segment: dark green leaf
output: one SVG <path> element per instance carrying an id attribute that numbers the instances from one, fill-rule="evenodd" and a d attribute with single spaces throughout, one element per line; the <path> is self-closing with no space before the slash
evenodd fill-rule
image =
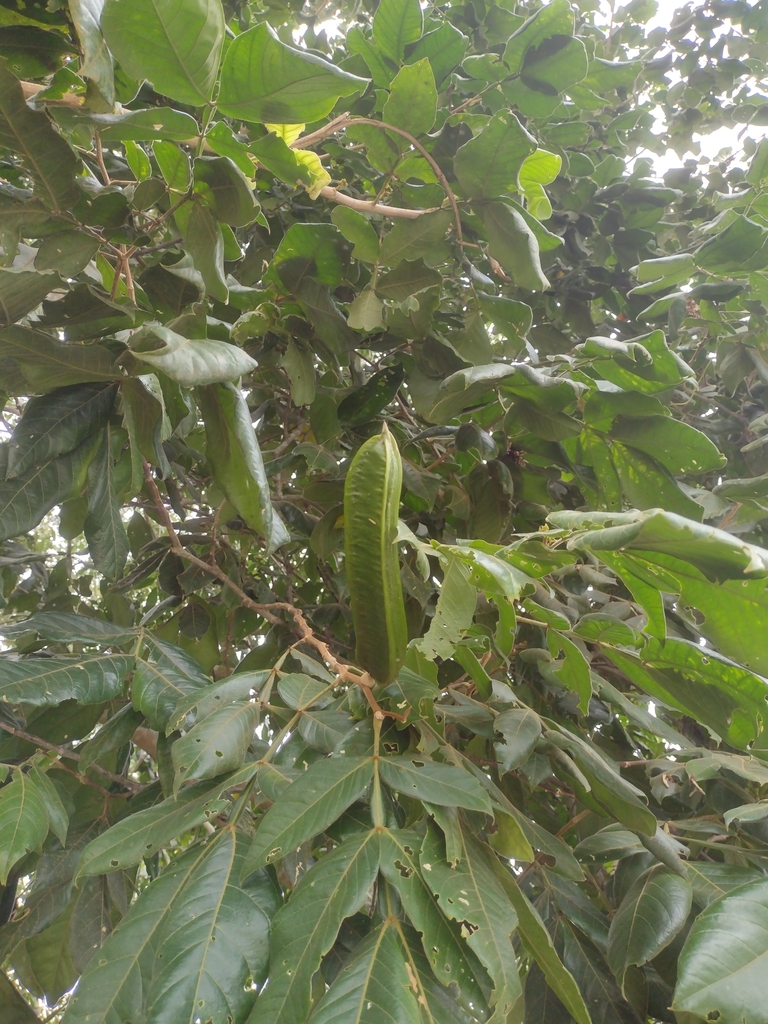
<path id="1" fill-rule="evenodd" d="M 522 214 L 511 206 L 501 202 L 493 202 L 482 208 L 481 213 L 487 235 L 490 252 L 511 277 L 517 286 L 534 291 L 541 291 L 549 287 L 549 282 L 543 273 L 540 262 L 538 241 Z"/>
<path id="2" fill-rule="evenodd" d="M 111 432 L 107 426 L 99 448 L 88 470 L 88 511 L 84 524 L 85 535 L 94 564 L 107 580 L 114 581 L 121 577 L 129 551 L 129 542 L 120 513 L 120 505 L 116 491 L 115 468 L 111 448 Z"/>
<path id="3" fill-rule="evenodd" d="M 389 58 L 397 64 L 402 60 L 407 45 L 417 42 L 422 35 L 423 23 L 423 14 L 418 0 L 382 0 L 377 9 L 373 21 L 373 37 L 377 47 Z"/>
<path id="4" fill-rule="evenodd" d="M 414 63 L 410 63 L 401 68 L 391 84 L 389 96 L 383 107 L 382 116 L 387 123 L 403 129 L 416 136 L 430 131 L 435 121 L 438 97 L 435 85 L 435 77 L 428 59 L 424 58 Z"/>
<path id="5" fill-rule="evenodd" d="M 175 772 L 173 792 L 177 793 L 184 783 L 191 779 L 205 779 L 217 776 L 240 766 L 254 737 L 254 731 L 259 719 L 259 708 L 257 704 L 246 701 L 239 701 L 215 710 L 202 719 L 183 737 L 175 742 L 171 749 Z"/>
<path id="6" fill-rule="evenodd" d="M 519 191 L 518 174 L 527 156 L 536 150 L 536 141 L 511 112 L 501 111 L 492 117 L 482 132 L 459 149 L 454 160 L 454 169 L 462 189 L 469 199 L 493 199 L 506 193 Z"/>
<path id="7" fill-rule="evenodd" d="M 19 80 L 8 70 L 5 58 L 0 57 L 0 146 L 19 155 L 34 182 L 36 192 L 47 206 L 55 211 L 66 210 L 76 202 L 78 193 L 73 182 L 79 163 L 72 149 L 55 130 L 44 112 L 32 110 L 27 106 Z M 0 304 L 5 306 L 5 299 Z"/>
<path id="8" fill-rule="evenodd" d="M 373 776 L 373 761 L 368 757 L 334 757 L 324 759 L 311 765 L 280 797 L 264 817 L 246 859 L 245 871 L 249 872 L 293 851 L 302 843 L 321 833 L 341 815 L 365 791 Z"/>
<path id="9" fill-rule="evenodd" d="M 99 240 L 82 231 L 71 230 L 52 235 L 45 239 L 38 250 L 35 260 L 35 268 L 40 271 L 56 271 L 65 277 L 74 277 L 87 266 L 99 248 Z"/>
<path id="10" fill-rule="evenodd" d="M 21 703 L 35 706 L 58 705 L 67 700 L 76 700 L 82 704 L 99 704 L 118 696 L 122 691 L 123 679 L 133 666 L 133 658 L 122 655 L 98 655 L 78 658 L 69 657 L 33 658 L 3 662 L 2 677 L 0 684 L 0 699 L 13 703 Z"/>
<path id="11" fill-rule="evenodd" d="M 30 850 L 40 847 L 48 834 L 49 823 L 43 794 L 32 776 L 16 769 L 11 781 L 0 790 L 0 885 L 5 885 L 12 867 Z"/>
<path id="12" fill-rule="evenodd" d="M 425 757 L 413 756 L 409 757 L 388 757 L 379 761 L 379 768 L 382 779 L 391 787 L 401 794 L 435 804 L 462 807 L 490 814 L 491 806 L 487 795 L 473 777 L 457 766 L 439 763 Z"/>

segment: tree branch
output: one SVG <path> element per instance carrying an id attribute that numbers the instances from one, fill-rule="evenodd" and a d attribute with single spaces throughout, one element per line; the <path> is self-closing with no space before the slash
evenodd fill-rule
<path id="1" fill-rule="evenodd" d="M 10 734 L 33 744 L 39 748 L 77 762 L 81 760 L 81 754 L 77 752 L 47 741 L 42 738 L 19 729 L 0 721 L 0 729 Z M 93 763 L 88 767 L 103 777 L 134 791 L 138 791 L 143 788 L 141 784 L 120 775 L 108 771 Z"/>

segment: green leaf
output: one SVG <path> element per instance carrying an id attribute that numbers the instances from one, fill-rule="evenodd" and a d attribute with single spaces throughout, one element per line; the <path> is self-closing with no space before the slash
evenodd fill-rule
<path id="1" fill-rule="evenodd" d="M 477 601 L 476 595 L 468 584 L 470 571 L 457 557 L 450 560 L 444 576 L 435 612 L 427 632 L 415 645 L 426 657 L 433 661 L 436 657 L 450 658 L 453 652 L 453 647 L 461 638 L 472 623 Z"/>
<path id="2" fill-rule="evenodd" d="M 567 636 L 556 630 L 550 629 L 547 634 L 549 650 L 555 657 L 564 654 L 564 664 L 553 673 L 567 687 L 579 695 L 579 710 L 586 716 L 589 711 L 589 704 L 592 694 L 592 689 L 589 664 L 581 650 L 575 642 Z"/>
<path id="3" fill-rule="evenodd" d="M 420 857 L 422 872 L 446 916 L 463 923 L 467 943 L 486 968 L 494 984 L 493 998 L 490 1002 L 494 1009 L 490 1022 L 496 1024 L 506 1021 L 521 992 L 516 960 L 511 938 L 518 922 L 517 916 L 497 878 L 491 860 L 496 856 L 462 831 L 463 857 L 455 869 L 447 866 L 442 842 L 434 828 L 430 828 L 424 841 Z"/>
<path id="4" fill-rule="evenodd" d="M 451 925 L 439 907 L 437 898 L 426 881 L 419 862 L 422 837 L 412 832 L 386 829 L 381 835 L 381 859 L 380 870 L 387 881 L 397 892 L 411 922 L 420 935 L 425 955 L 438 981 L 447 988 L 457 987 L 457 999 L 465 1009 L 483 1007 L 484 1000 L 481 982 L 483 969 L 457 933 L 456 927 Z"/>
<path id="5" fill-rule="evenodd" d="M 371 288 L 363 290 L 353 301 L 348 308 L 348 326 L 353 329 L 369 332 L 383 328 L 383 303 Z"/>
<path id="6" fill-rule="evenodd" d="M 379 760 L 379 770 L 382 778 L 393 790 L 407 796 L 435 804 L 462 807 L 488 814 L 492 813 L 489 798 L 473 777 L 457 766 L 438 763 L 426 757 L 415 755 L 409 757 L 389 757 Z"/>
<path id="7" fill-rule="evenodd" d="M 0 326 L 5 327 L 12 325 L 18 320 L 35 309 L 50 292 L 62 284 L 61 279 L 57 273 L 50 272 L 40 273 L 26 270 L 0 269 Z"/>
<path id="8" fill-rule="evenodd" d="M 33 180 L 35 192 L 49 208 L 56 211 L 68 209 L 77 202 L 78 193 L 73 180 L 80 164 L 72 149 L 55 130 L 44 111 L 34 111 L 28 107 L 19 80 L 8 70 L 6 59 L 0 56 L 0 146 L 18 155 Z"/>
<path id="9" fill-rule="evenodd" d="M 559 998 L 578 1024 L 591 1024 L 590 1013 L 573 976 L 558 956 L 549 933 L 537 910 L 528 900 L 509 871 L 496 860 L 494 865 L 497 876 L 517 915 L 518 927 L 523 944 L 542 970 L 548 985 Z"/>
<path id="10" fill-rule="evenodd" d="M 278 682 L 278 691 L 281 697 L 290 708 L 304 710 L 313 706 L 325 707 L 333 700 L 328 684 L 301 673 L 290 673 L 281 677 Z"/>
<path id="11" fill-rule="evenodd" d="M 492 199 L 510 192 L 520 191 L 519 173 L 529 155 L 534 153 L 537 147 L 536 140 L 521 124 L 515 115 L 508 111 L 500 111 L 492 117 L 482 131 L 458 150 L 454 159 L 454 170 L 462 190 L 469 199 Z"/>
<path id="12" fill-rule="evenodd" d="M 608 657 L 643 690 L 707 726 L 739 749 L 747 749 L 760 734 L 765 713 L 765 684 L 762 678 L 706 648 L 688 641 L 670 638 L 664 643 L 657 640 L 650 641 L 640 657 L 606 646 L 604 650 Z"/>
<path id="13" fill-rule="evenodd" d="M 177 796 L 129 814 L 89 843 L 81 853 L 77 866 L 76 880 L 84 876 L 93 876 L 133 867 L 145 858 L 150 858 L 173 840 L 215 817 L 227 808 L 229 801 L 225 792 L 233 786 L 241 784 L 254 774 L 255 766 L 250 764 L 222 781 L 196 783 L 186 788 Z"/>
<path id="14" fill-rule="evenodd" d="M 111 450 L 111 432 L 107 426 L 98 450 L 88 469 L 88 511 L 84 524 L 84 530 L 90 553 L 95 566 L 107 580 L 114 581 L 121 577 L 129 551 L 129 542 L 120 513 L 121 506 L 116 493 L 115 468 Z"/>
<path id="15" fill-rule="evenodd" d="M 206 779 L 217 776 L 240 766 L 254 737 L 254 731 L 259 719 L 259 708 L 257 704 L 246 701 L 240 701 L 215 710 L 203 718 L 184 736 L 173 744 L 171 751 L 175 772 L 173 793 L 177 794 L 184 783 L 191 779 Z"/>
<path id="16" fill-rule="evenodd" d="M 41 846 L 48 833 L 49 823 L 44 796 L 32 776 L 16 769 L 11 781 L 0 790 L 0 884 L 5 885 L 13 866 L 30 851 Z"/>
<path id="17" fill-rule="evenodd" d="M 407 62 L 411 63 L 427 57 L 432 67 L 436 84 L 439 88 L 450 72 L 461 63 L 468 45 L 467 37 L 455 26 L 446 20 L 437 28 L 425 34 L 415 43 L 407 47 Z"/>
<path id="18" fill-rule="evenodd" d="M 193 205 L 185 231 L 184 245 L 191 256 L 196 270 L 199 271 L 205 285 L 206 294 L 224 303 L 228 300 L 229 292 L 225 278 L 224 263 L 224 244 L 221 228 L 208 208 L 199 202 Z M 193 383 L 206 383 L 203 381 L 196 381 Z"/>
<path id="19" fill-rule="evenodd" d="M 631 507 L 645 509 L 660 507 L 695 520 L 703 517 L 703 507 L 687 496 L 677 485 L 674 479 L 650 457 L 639 451 L 627 447 L 617 442 L 613 442 L 610 447 L 611 460 L 618 476 L 625 503 Z"/>
<path id="20" fill-rule="evenodd" d="M 198 389 L 197 397 L 206 427 L 206 452 L 214 477 L 229 501 L 246 523 L 264 537 L 270 552 L 288 540 L 288 533 L 270 504 L 269 488 L 257 439 L 251 423 L 250 411 L 239 390 L 231 386 L 215 385 Z"/>
<path id="21" fill-rule="evenodd" d="M 156 91 L 181 103 L 199 107 L 210 99 L 216 77 L 225 28 L 223 10 L 218 0 L 106 0 L 101 20 L 101 27 L 108 46 L 126 72 L 137 80 L 150 79 Z"/>
<path id="22" fill-rule="evenodd" d="M 699 474 L 724 467 L 726 460 L 715 445 L 705 434 L 686 424 L 664 415 L 638 417 L 634 416 L 618 416 L 611 426 L 610 437 L 650 455 L 673 474 Z"/>
<path id="23" fill-rule="evenodd" d="M 120 114 L 94 114 L 90 119 L 98 131 L 103 142 L 128 141 L 140 142 L 162 140 L 183 142 L 195 136 L 199 129 L 196 120 L 187 113 L 167 106 L 157 106 L 144 109 L 125 111 Z"/>
<path id="24" fill-rule="evenodd" d="M 121 695 L 124 677 L 133 667 L 133 658 L 123 655 L 99 655 L 84 657 L 33 658 L 18 660 L 4 660 L 0 685 L 0 701 L 38 706 L 57 705 L 67 700 L 75 700 L 82 704 L 99 704 Z"/>
<path id="25" fill-rule="evenodd" d="M 763 269 L 768 263 L 768 254 L 764 250 L 768 234 L 768 228 L 741 214 L 735 214 L 730 223 L 721 231 L 706 240 L 693 254 L 694 262 L 699 269 L 720 275 L 725 275 L 742 273 L 746 269 Z"/>
<path id="26" fill-rule="evenodd" d="M 589 338 L 583 345 L 576 347 L 585 357 L 589 357 L 595 370 L 605 379 L 627 391 L 638 391 L 644 394 L 656 394 L 676 386 L 692 376 L 692 371 L 682 359 L 670 350 L 662 331 L 658 330 L 629 342 L 622 342 L 614 339 L 599 337 Z"/>
<path id="27" fill-rule="evenodd" d="M 383 0 L 377 8 L 373 21 L 373 36 L 375 44 L 383 54 L 397 64 L 401 62 L 407 46 L 418 41 L 422 35 L 423 27 L 423 13 L 418 0 Z"/>
<path id="28" fill-rule="evenodd" d="M 108 350 L 98 345 L 67 345 L 54 340 L 42 332 L 19 326 L 13 326 L 0 332 L 0 358 L 15 360 L 35 391 L 49 391 L 57 387 L 90 381 L 110 381 L 120 377 L 120 371 L 112 368 L 113 359 Z"/>
<path id="29" fill-rule="evenodd" d="M 39 1024 L 39 1018 L 28 1003 L 24 999 L 13 984 L 4 973 L 0 973 L 0 1006 L 5 1024 Z"/>
<path id="30" fill-rule="evenodd" d="M 487 236 L 490 252 L 506 272 L 510 275 L 517 286 L 534 291 L 543 291 L 549 287 L 549 282 L 542 270 L 540 262 L 538 241 L 522 214 L 511 206 L 501 202 L 493 202 L 481 208 L 481 213 Z"/>
<path id="31" fill-rule="evenodd" d="M 218 221 L 234 226 L 247 226 L 254 221 L 259 211 L 253 190 L 246 177 L 229 157 L 204 157 L 196 159 L 194 165 L 194 191 L 210 208 Z"/>
<path id="32" fill-rule="evenodd" d="M 346 72 L 312 53 L 296 49 L 281 42 L 272 28 L 265 22 L 241 34 L 229 45 L 222 67 L 218 107 L 227 116 L 264 123 L 293 124 L 312 122 L 324 117 L 331 111 L 340 97 L 363 91 L 368 84 L 368 80 Z"/>
<path id="33" fill-rule="evenodd" d="M 331 824 L 356 800 L 365 792 L 373 777 L 373 763 L 370 757 L 332 757 L 313 763 L 281 796 L 263 818 L 247 856 L 244 871 L 249 872 L 293 851 L 304 842 L 323 832 Z"/>
<path id="34" fill-rule="evenodd" d="M 311 983 L 323 957 L 333 944 L 343 920 L 356 912 L 366 898 L 378 872 L 380 850 L 379 832 L 372 831 L 350 838 L 320 860 L 302 878 L 284 907 L 277 912 L 272 925 L 270 959 L 270 982 L 258 999 L 248 1024 L 294 1024 L 307 1018 L 311 1003 Z"/>
<path id="35" fill-rule="evenodd" d="M 417 1024 L 420 1017 L 412 982 L 397 937 L 397 925 L 387 920 L 358 945 L 312 1013 L 311 1024 L 337 1024 L 342 1020 L 347 1024 Z"/>
<path id="36" fill-rule="evenodd" d="M 45 806 L 50 830 L 64 847 L 66 840 L 69 825 L 69 817 L 56 788 L 47 774 L 48 767 L 41 757 L 37 763 L 33 763 L 28 771 L 40 795 Z"/>
<path id="37" fill-rule="evenodd" d="M 612 763 L 600 754 L 599 749 L 587 743 L 572 732 L 560 727 L 558 732 L 547 731 L 544 736 L 557 747 L 569 753 L 589 782 L 593 796 L 610 810 L 615 817 L 629 829 L 651 837 L 655 836 L 657 829 L 656 818 L 646 805 L 647 797 L 643 792 L 623 778 Z"/>
<path id="38" fill-rule="evenodd" d="M 734 890 L 710 905 L 694 922 L 680 956 L 678 968 L 678 981 L 673 1002 L 674 1012 L 705 1020 L 739 1021 L 748 1024 L 758 1024 L 764 1014 L 764 971 L 768 956 L 768 937 L 764 924 L 768 898 L 768 882 L 763 879 Z"/>
<path id="39" fill-rule="evenodd" d="M 502 772 L 506 772 L 523 764 L 528 760 L 540 738 L 542 730 L 541 719 L 529 708 L 510 708 L 497 715 L 494 722 L 494 729 L 504 736 L 504 744 L 497 743 L 496 748 Z"/>
<path id="40" fill-rule="evenodd" d="M 725 863 L 702 861 L 692 861 L 685 864 L 686 873 L 691 884 L 693 892 L 693 902 L 704 908 L 728 893 L 748 883 L 761 880 L 761 873 L 756 869 Z"/>
<path id="41" fill-rule="evenodd" d="M 160 1021 L 167 1014 L 191 1024 L 199 1019 L 201 1012 L 218 1019 L 243 1020 L 254 1001 L 254 987 L 264 980 L 268 964 L 270 919 L 279 906 L 279 897 L 270 879 L 263 873 L 254 876 L 243 885 L 238 882 L 246 839 L 232 830 L 224 830 L 199 859 L 183 890 L 170 907 L 157 939 L 158 961 L 146 998 L 151 1015 Z"/>
<path id="42" fill-rule="evenodd" d="M 131 689 L 133 707 L 144 714 L 154 729 L 163 730 L 180 699 L 200 688 L 209 685 L 211 681 L 204 673 L 200 664 L 179 647 L 153 637 L 147 637 L 151 652 L 151 660 L 138 659 Z"/>
<path id="43" fill-rule="evenodd" d="M 331 220 L 336 225 L 347 240 L 353 244 L 352 256 L 365 262 L 376 263 L 379 258 L 379 238 L 369 218 L 363 214 L 343 206 L 336 206 L 331 213 Z"/>
<path id="44" fill-rule="evenodd" d="M 116 1019 L 167 1019 L 194 1024 L 202 1011 L 217 1019 L 243 1020 L 254 1002 L 254 985 L 264 981 L 268 956 L 269 920 L 278 902 L 269 879 L 259 874 L 242 885 L 237 883 L 242 860 L 242 839 L 232 830 L 224 830 L 215 840 L 176 859 L 143 893 L 88 967 L 66 1012 L 68 1024 L 109 1024 Z"/>
<path id="45" fill-rule="evenodd" d="M 314 354 L 308 345 L 296 339 L 291 339 L 282 360 L 282 365 L 285 369 L 291 381 L 291 397 L 296 406 L 311 405 L 315 398 L 315 377 Z"/>
<path id="46" fill-rule="evenodd" d="M 453 223 L 450 210 L 428 213 L 414 220 L 399 220 L 383 238 L 381 246 L 380 259 L 383 264 L 396 267 L 402 260 L 416 260 L 421 257 L 430 264 L 444 262 L 442 244 L 449 226 Z"/>
<path id="47" fill-rule="evenodd" d="M 132 352 L 136 358 L 161 370 L 171 378 L 186 387 L 211 384 L 234 380 L 256 368 L 256 362 L 236 345 L 212 339 L 187 339 L 167 327 L 157 324 L 143 328 L 132 337 Z"/>
<path id="48" fill-rule="evenodd" d="M 84 483 L 87 469 L 96 448 L 92 438 L 88 438 L 71 452 L 32 468 L 17 478 L 0 483 L 0 540 L 18 536 L 36 527 L 52 508 L 80 491 Z"/>
<path id="49" fill-rule="evenodd" d="M 55 390 L 43 398 L 31 398 L 27 403 L 10 439 L 6 479 L 13 479 L 23 474 L 32 467 L 43 463 L 76 447 L 88 436 L 103 426 L 109 416 L 115 401 L 115 388 L 106 384 L 81 384 Z"/>
<path id="50" fill-rule="evenodd" d="M 106 645 L 128 643 L 136 639 L 136 630 L 131 627 L 123 627 L 96 617 L 62 612 L 40 612 L 22 621 L 0 626 L 0 634 L 7 637 L 14 637 L 33 631 L 44 639 L 57 641 Z"/>
<path id="51" fill-rule="evenodd" d="M 196 690 L 178 701 L 166 727 L 166 734 L 181 728 L 189 715 L 194 714 L 198 722 L 213 712 L 233 702 L 257 695 L 270 676 L 269 671 L 245 671 L 236 673 L 217 682 Z"/>
<path id="52" fill-rule="evenodd" d="M 70 230 L 51 235 L 43 241 L 38 250 L 35 260 L 35 268 L 39 271 L 56 271 L 66 278 L 73 278 L 86 267 L 99 249 L 99 240 L 82 231 Z"/>
<path id="53" fill-rule="evenodd" d="M 657 956 L 672 940 L 685 925 L 691 907 L 692 891 L 689 881 L 662 865 L 657 865 L 639 877 L 627 892 L 611 924 L 608 940 L 607 958 L 621 988 L 624 989 L 626 971 L 632 965 L 642 966 Z"/>
<path id="54" fill-rule="evenodd" d="M 391 84 L 389 96 L 383 107 L 382 118 L 385 122 L 405 130 L 415 136 L 429 132 L 434 125 L 438 100 L 434 74 L 429 61 L 426 57 L 416 62 L 408 64 L 401 68 Z"/>

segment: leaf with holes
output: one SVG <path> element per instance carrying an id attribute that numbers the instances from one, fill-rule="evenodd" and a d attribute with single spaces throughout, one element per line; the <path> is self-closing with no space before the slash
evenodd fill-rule
<path id="1" fill-rule="evenodd" d="M 175 771 L 173 792 L 177 795 L 181 787 L 190 779 L 206 779 L 217 776 L 241 766 L 259 720 L 259 705 L 248 701 L 239 701 L 213 711 L 197 723 L 187 734 L 172 745 L 171 752 Z"/>

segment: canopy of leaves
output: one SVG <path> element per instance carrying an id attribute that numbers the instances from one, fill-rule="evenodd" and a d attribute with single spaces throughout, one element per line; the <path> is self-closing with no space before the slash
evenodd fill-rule
<path id="1" fill-rule="evenodd" d="M 765 1024 L 768 1001 L 768 148 L 768 7 L 765 0 L 700 0 L 658 17 L 656 0 L 609 5 L 532 0 L 306 2 L 299 0 L 0 0 L 0 1021 L 76 1024 L 649 1024 Z M 397 549 L 409 645 L 385 684 L 359 672 L 354 651 L 374 649 L 387 622 L 358 619 L 373 635 L 355 636 L 345 564 L 344 480 L 355 452 L 384 424 L 403 464 L 396 539 L 376 535 L 371 561 Z M 381 517 L 362 490 L 358 512 L 376 533 Z M 731 141 L 714 159 L 712 139 L 722 129 Z"/>

